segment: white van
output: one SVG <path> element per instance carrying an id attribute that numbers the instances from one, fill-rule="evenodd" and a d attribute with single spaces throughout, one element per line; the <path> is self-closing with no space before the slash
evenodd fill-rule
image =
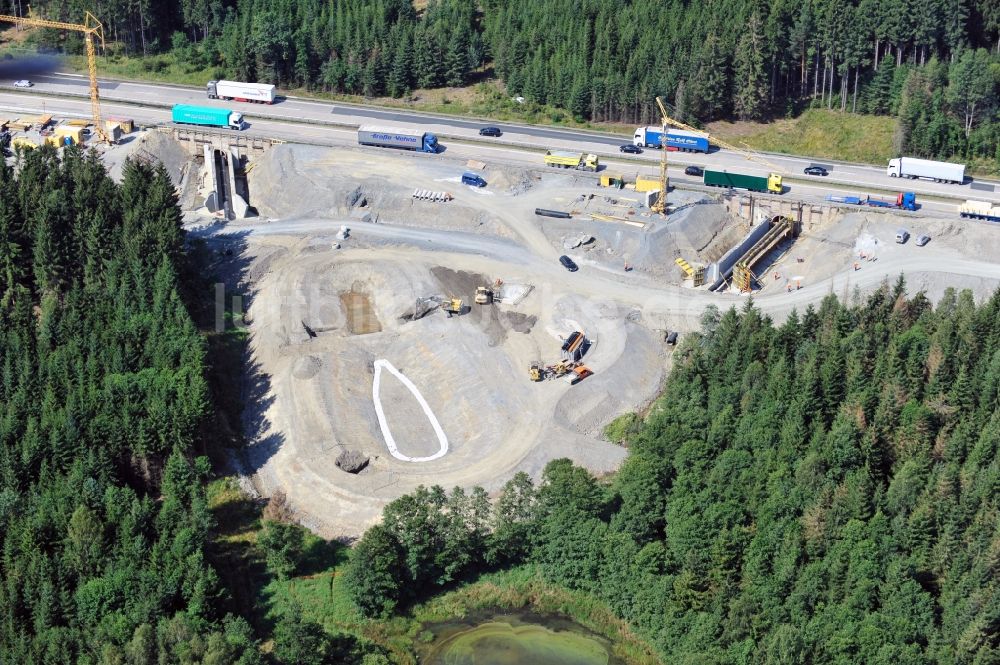
<path id="1" fill-rule="evenodd" d="M 906 243 L 910 235 L 908 231 L 904 227 L 897 230 L 895 238 L 896 238 L 896 243 L 901 244 Z"/>

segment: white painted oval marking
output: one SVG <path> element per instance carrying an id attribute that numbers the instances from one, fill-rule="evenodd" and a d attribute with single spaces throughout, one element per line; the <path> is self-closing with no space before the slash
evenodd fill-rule
<path id="1" fill-rule="evenodd" d="M 412 381 L 401 373 L 388 361 L 384 359 L 379 359 L 374 362 L 373 400 L 379 425 L 390 454 L 397 459 L 407 462 L 425 462 L 437 459 L 445 455 L 448 451 L 448 440 L 440 424 L 428 404 Z M 389 428 L 380 397 L 380 388 L 381 374 L 383 367 L 391 373 L 414 395 L 432 426 L 437 436 L 440 446 L 439 450 L 432 455 L 424 457 L 412 457 L 402 454 L 399 450 Z"/>

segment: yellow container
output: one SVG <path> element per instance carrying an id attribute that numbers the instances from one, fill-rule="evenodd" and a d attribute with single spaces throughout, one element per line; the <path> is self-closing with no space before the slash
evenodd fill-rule
<path id="1" fill-rule="evenodd" d="M 635 191 L 640 193 L 645 192 L 656 191 L 660 189 L 659 178 L 640 176 L 636 178 L 635 187 Z"/>
<path id="2" fill-rule="evenodd" d="M 55 135 L 60 138 L 68 136 L 72 138 L 74 144 L 82 143 L 83 139 L 83 128 L 64 125 L 60 125 L 55 128 Z"/>
<path id="3" fill-rule="evenodd" d="M 604 187 L 612 187 L 610 186 L 621 187 L 620 183 L 624 183 L 624 176 L 620 174 L 611 174 L 605 173 L 600 176 L 600 185 Z"/>

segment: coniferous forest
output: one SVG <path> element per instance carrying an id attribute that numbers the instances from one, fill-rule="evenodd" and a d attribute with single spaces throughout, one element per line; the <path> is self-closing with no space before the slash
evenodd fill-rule
<path id="1" fill-rule="evenodd" d="M 666 663 L 743 663 L 984 664 L 1000 662 L 1000 291 L 978 308 L 969 293 L 949 291 L 935 308 L 922 294 L 907 300 L 901 281 L 852 306 L 832 297 L 777 326 L 750 305 L 739 311 L 706 311 L 701 331 L 681 345 L 664 392 L 630 442 L 630 456 L 612 482 L 600 482 L 566 460 L 551 461 L 537 486 L 523 473 L 510 481 L 491 508 L 478 491 L 425 489 L 395 501 L 355 548 L 347 574 L 356 602 L 369 616 L 385 615 L 487 569 L 525 563 L 552 582 L 588 592 L 603 600 L 655 645 Z"/>
<path id="2" fill-rule="evenodd" d="M 211 400 L 205 376 L 205 348 L 182 296 L 186 260 L 174 188 L 165 170 L 134 163 L 127 166 L 120 186 L 110 180 L 98 156 L 71 148 L 60 161 L 54 149 L 46 147 L 20 154 L 18 169 L 0 163 L 0 663 L 256 663 L 260 657 L 248 622 L 222 613 L 224 590 L 205 553 L 211 521 L 203 490 L 209 461 L 196 455 L 203 447 Z"/>
<path id="3" fill-rule="evenodd" d="M 810 107 L 898 117 L 897 150 L 922 157 L 1000 160 L 1000 4 L 993 0 L 806 0 L 695 2 L 684 0 L 484 0 L 477 3 L 454 0 L 194 0 L 126 1 L 38 0 L 31 5 L 38 16 L 78 21 L 84 10 L 97 11 L 117 49 L 137 55 L 172 52 L 184 63 L 215 68 L 218 76 L 335 93 L 403 97 L 414 89 L 464 85 L 493 78 L 502 82 L 508 94 L 523 96 L 531 103 L 566 109 L 579 119 L 642 124 L 657 121 L 654 96 L 665 96 L 680 119 L 697 124 L 723 118 L 758 120 L 793 116 Z M 17 13 L 17 1 L 5 0 L 7 14 Z M 79 37 L 61 37 L 79 51 Z"/>

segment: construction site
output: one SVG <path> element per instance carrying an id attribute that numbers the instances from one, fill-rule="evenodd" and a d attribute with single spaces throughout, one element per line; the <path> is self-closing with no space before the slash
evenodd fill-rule
<path id="1" fill-rule="evenodd" d="M 68 117 L 8 117 L 13 145 L 86 143 L 98 150 L 116 180 L 127 158 L 162 162 L 175 185 L 191 242 L 205 242 L 217 258 L 221 300 L 249 330 L 244 385 L 246 447 L 232 456 L 247 489 L 264 496 L 283 491 L 301 522 L 323 536 L 351 540 L 376 521 L 386 503 L 421 485 L 482 486 L 494 493 L 519 470 L 536 478 L 551 459 L 566 457 L 598 474 L 613 473 L 628 451 L 604 439 L 603 428 L 618 415 L 644 410 L 653 402 L 687 334 L 699 329 L 706 306 L 740 307 L 751 294 L 760 308 L 778 320 L 829 295 L 852 297 L 905 273 L 911 290 L 924 289 L 933 300 L 947 287 L 970 288 L 982 296 L 998 286 L 995 278 L 948 269 L 971 257 L 1000 253 L 1000 234 L 994 225 L 915 212 L 872 210 L 829 202 L 673 183 L 663 192 L 667 165 L 620 170 L 598 169 L 595 155 L 586 171 L 546 169 L 541 156 L 523 151 L 489 159 L 475 144 L 456 145 L 440 156 L 359 146 L 348 140 L 328 146 L 168 126 L 146 127 L 120 117 L 103 126 L 110 140 L 97 144 L 94 126 Z M 914 238 L 927 234 L 930 244 L 896 241 L 903 225 Z"/>

